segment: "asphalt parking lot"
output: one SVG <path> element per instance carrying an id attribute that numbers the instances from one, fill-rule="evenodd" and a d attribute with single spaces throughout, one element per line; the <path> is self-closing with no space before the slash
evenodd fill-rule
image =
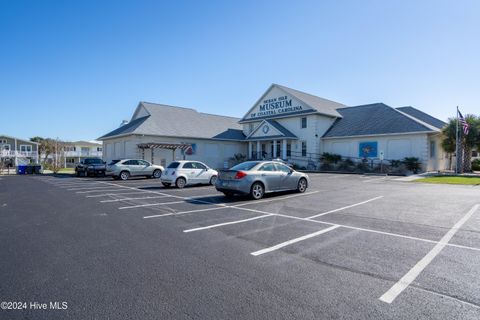
<path id="1" fill-rule="evenodd" d="M 280 193 L 255 202 L 244 197 L 226 198 L 211 186 L 198 186 L 182 189 L 164 188 L 158 180 L 135 179 L 117 182 L 107 178 L 86 178 L 39 176 L 8 176 L 0 180 L 0 261 L 0 300 L 48 303 L 52 301 L 67 302 L 66 310 L 0 310 L 1 319 L 104 319 L 111 318 L 140 319 L 325 319 L 329 318 L 354 319 L 480 319 L 480 186 L 449 186 L 402 182 L 393 177 L 329 174 L 311 174 L 311 184 L 306 193 Z"/>

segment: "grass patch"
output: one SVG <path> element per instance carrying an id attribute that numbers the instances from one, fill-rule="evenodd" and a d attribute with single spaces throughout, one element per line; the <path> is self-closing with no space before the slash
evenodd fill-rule
<path id="1" fill-rule="evenodd" d="M 75 173 L 75 169 L 73 168 L 62 168 L 56 173 L 59 174 L 73 174 Z"/>
<path id="2" fill-rule="evenodd" d="M 440 184 L 447 184 L 468 185 L 480 185 L 480 177 L 455 176 L 434 176 L 436 177 L 431 177 L 421 178 L 414 181 L 415 182 L 429 183 Z"/>

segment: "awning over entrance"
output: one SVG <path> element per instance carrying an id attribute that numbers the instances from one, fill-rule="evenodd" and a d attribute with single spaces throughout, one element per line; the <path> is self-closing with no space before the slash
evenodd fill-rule
<path id="1" fill-rule="evenodd" d="M 186 150 L 192 147 L 192 145 L 191 144 L 187 144 L 163 143 L 155 143 L 151 142 L 153 143 L 143 143 L 136 145 L 141 149 L 155 149 L 153 148 L 164 149 L 175 150 L 177 149 Z"/>

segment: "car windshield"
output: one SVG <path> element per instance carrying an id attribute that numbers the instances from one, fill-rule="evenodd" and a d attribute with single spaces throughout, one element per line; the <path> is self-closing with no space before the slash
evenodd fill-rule
<path id="1" fill-rule="evenodd" d="M 121 160 L 113 160 L 108 164 L 110 165 L 114 165 L 120 161 Z"/>
<path id="2" fill-rule="evenodd" d="M 85 159 L 85 164 L 103 164 L 103 161 L 100 159 Z"/>
<path id="3" fill-rule="evenodd" d="M 173 169 L 178 167 L 180 163 L 178 162 L 173 162 L 169 164 L 167 168 Z"/>
<path id="4" fill-rule="evenodd" d="M 231 168 L 230 170 L 246 170 L 246 171 L 250 170 L 255 166 L 261 162 L 255 161 L 247 161 L 249 162 L 244 162 L 237 165 Z"/>

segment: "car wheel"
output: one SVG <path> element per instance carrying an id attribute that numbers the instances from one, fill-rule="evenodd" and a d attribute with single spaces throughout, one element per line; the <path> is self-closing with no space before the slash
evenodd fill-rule
<path id="1" fill-rule="evenodd" d="M 162 185 L 166 188 L 168 188 L 172 185 L 169 183 L 163 183 L 162 181 Z"/>
<path id="2" fill-rule="evenodd" d="M 180 189 L 184 188 L 186 184 L 186 179 L 181 177 L 177 179 L 175 185 L 176 183 L 176 187 Z"/>
<path id="3" fill-rule="evenodd" d="M 157 169 L 158 170 L 154 170 L 153 174 L 153 178 L 159 179 L 160 178 L 162 173 L 161 170 Z"/>
<path id="4" fill-rule="evenodd" d="M 301 193 L 304 193 L 306 190 L 308 186 L 307 180 L 305 178 L 301 178 L 298 183 L 297 187 L 297 191 Z"/>
<path id="5" fill-rule="evenodd" d="M 225 197 L 230 198 L 234 196 L 234 193 L 230 192 L 223 192 L 225 196 Z"/>
<path id="6" fill-rule="evenodd" d="M 127 171 L 122 171 L 120 174 L 120 179 L 123 180 L 127 180 L 130 176 L 129 172 Z"/>
<path id="7" fill-rule="evenodd" d="M 212 176 L 210 180 L 210 185 L 215 185 L 215 184 L 217 180 L 217 176 Z"/>
<path id="8" fill-rule="evenodd" d="M 252 185 L 250 194 L 251 196 L 254 200 L 258 200 L 262 198 L 264 195 L 264 187 L 261 182 L 256 182 Z"/>

